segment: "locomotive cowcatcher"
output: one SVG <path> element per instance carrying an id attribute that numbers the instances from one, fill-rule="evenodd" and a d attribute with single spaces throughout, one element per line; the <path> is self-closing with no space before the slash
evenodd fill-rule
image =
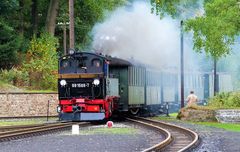
<path id="1" fill-rule="evenodd" d="M 109 78 L 109 67 L 114 66 L 114 62 L 110 65 L 110 61 L 104 56 L 98 54 L 87 52 L 74 52 L 65 56 L 64 56 L 59 59 L 59 68 L 58 72 L 59 74 L 58 81 L 59 103 L 57 110 L 59 112 L 59 116 L 60 120 L 82 121 L 86 121 L 101 120 L 109 118 L 112 114 L 114 110 L 118 108 L 117 102 L 119 98 L 118 85 L 118 79 Z M 120 64 L 122 65 L 126 64 L 127 67 L 130 63 L 126 63 Z"/>

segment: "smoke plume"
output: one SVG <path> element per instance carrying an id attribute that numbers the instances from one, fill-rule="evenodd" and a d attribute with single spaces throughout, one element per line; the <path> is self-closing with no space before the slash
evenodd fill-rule
<path id="1" fill-rule="evenodd" d="M 136 1 L 131 6 L 123 7 L 119 8 L 114 12 L 102 23 L 96 24 L 92 32 L 93 36 L 93 40 L 92 47 L 96 52 L 118 57 L 123 58 L 129 60 L 134 60 L 140 62 L 144 64 L 149 65 L 156 67 L 160 69 L 167 68 L 179 69 L 180 61 L 180 20 L 174 20 L 169 17 L 165 17 L 161 19 L 157 16 L 155 14 L 151 14 L 151 4 L 141 1 Z M 187 69 L 198 69 L 197 64 L 196 54 L 192 49 L 192 43 L 184 43 L 185 59 L 185 64 Z"/>

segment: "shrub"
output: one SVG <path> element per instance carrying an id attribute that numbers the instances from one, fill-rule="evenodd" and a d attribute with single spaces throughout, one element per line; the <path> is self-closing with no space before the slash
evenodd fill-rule
<path id="1" fill-rule="evenodd" d="M 57 79 L 57 75 L 52 74 L 57 70 L 57 68 L 58 58 L 56 50 L 58 46 L 58 42 L 56 38 L 48 34 L 43 34 L 38 38 L 34 37 L 30 43 L 30 46 L 27 52 L 27 54 L 26 61 L 24 62 L 22 70 L 27 72 L 29 75 L 29 84 L 31 88 L 36 89 L 42 89 L 55 90 L 57 87 L 57 82 L 56 84 Z"/>
<path id="2" fill-rule="evenodd" d="M 0 74 L 1 80 L 1 81 L 17 86 L 27 86 L 29 81 L 28 77 L 28 73 L 24 71 L 18 70 L 17 68 L 13 68 L 9 70 L 1 70 Z"/>
<path id="3" fill-rule="evenodd" d="M 38 89 L 55 90 L 57 87 L 57 75 L 56 75 L 52 73 L 56 73 L 57 69 L 58 58 L 56 50 L 58 46 L 58 42 L 56 38 L 48 34 L 42 34 L 39 39 L 34 36 L 30 43 L 29 48 L 27 51 L 26 57 L 23 61 L 23 63 L 20 67 L 16 68 L 12 68 L 9 70 L 1 70 L 0 73 L 0 77 L 1 81 L 17 86 L 27 86 L 31 89 Z"/>
<path id="4" fill-rule="evenodd" d="M 214 97 L 209 99 L 209 106 L 220 108 L 240 108 L 240 92 L 231 92 L 227 93 L 220 93 Z"/>

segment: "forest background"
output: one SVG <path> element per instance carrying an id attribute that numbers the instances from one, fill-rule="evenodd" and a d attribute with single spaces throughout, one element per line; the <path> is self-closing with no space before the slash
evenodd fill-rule
<path id="1" fill-rule="evenodd" d="M 0 3 L 0 70 L 0 84 L 1 88 L 15 86 L 31 90 L 35 89 L 40 90 L 56 90 L 57 66 L 57 60 L 59 56 L 63 55 L 63 31 L 66 26 L 68 39 L 68 26 L 69 20 L 68 1 L 64 0 L 7 0 Z M 194 49 L 198 52 L 204 52 L 215 59 L 218 59 L 231 53 L 231 46 L 237 41 L 239 41 L 240 23 L 240 0 L 150 0 L 149 1 L 152 5 L 152 9 L 148 12 L 158 14 L 160 19 L 169 14 L 173 18 L 179 18 L 184 20 L 184 27 L 186 31 L 193 31 L 194 37 L 193 36 Z M 79 0 L 74 2 L 75 32 L 75 49 L 80 50 L 88 50 L 92 41 L 91 31 L 95 24 L 104 21 L 112 11 L 121 6 L 129 6 L 135 0 Z M 193 18 L 188 18 L 182 15 L 184 10 L 190 11 L 198 6 L 200 1 L 203 5 L 204 13 Z"/>

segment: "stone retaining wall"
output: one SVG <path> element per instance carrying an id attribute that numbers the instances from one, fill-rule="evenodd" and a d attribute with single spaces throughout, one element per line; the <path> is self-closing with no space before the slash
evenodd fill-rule
<path id="1" fill-rule="evenodd" d="M 240 123 L 240 110 L 234 109 L 224 109 L 220 110 L 216 110 L 216 117 L 219 122 L 224 123 Z"/>
<path id="2" fill-rule="evenodd" d="M 58 94 L 56 93 L 0 93 L 0 117 L 19 117 L 38 116 L 46 116 L 47 114 L 48 104 L 48 100 L 50 101 L 49 108 L 49 116 L 55 116 L 57 115 L 56 108 L 58 104 Z"/>

